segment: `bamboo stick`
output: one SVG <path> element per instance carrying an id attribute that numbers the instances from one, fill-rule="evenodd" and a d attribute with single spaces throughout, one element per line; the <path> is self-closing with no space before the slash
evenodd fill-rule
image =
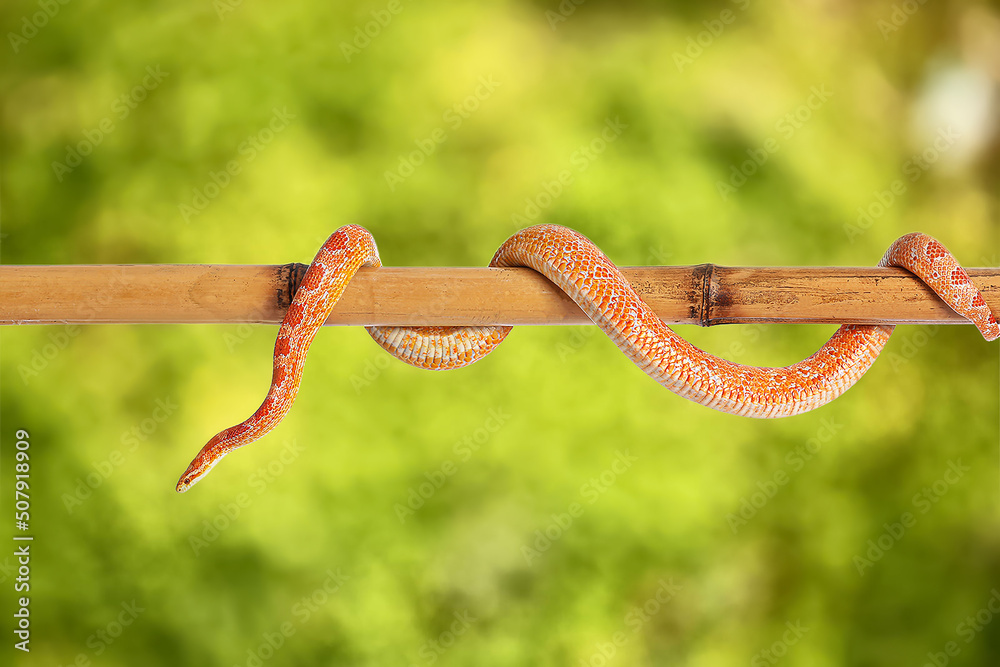
<path id="1" fill-rule="evenodd" d="M 102 323 L 279 323 L 307 267 L 301 264 L 278 265 L 42 265 L 0 266 L 0 324 Z M 666 323 L 710 325 L 749 322 L 954 324 L 966 322 L 905 270 L 892 268 L 756 267 L 727 267 L 704 265 L 669 267 L 630 267 L 621 269 L 647 303 Z M 584 313 L 548 280 L 528 268 L 361 268 L 326 324 L 332 325 L 542 325 L 591 323 Z M 994 312 L 1000 312 L 1000 268 L 968 270 Z"/>

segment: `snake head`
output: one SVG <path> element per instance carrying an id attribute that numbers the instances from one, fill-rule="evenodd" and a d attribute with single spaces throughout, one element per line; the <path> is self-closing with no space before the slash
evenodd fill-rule
<path id="1" fill-rule="evenodd" d="M 228 433 L 228 429 L 212 438 L 195 457 L 177 482 L 176 489 L 177 493 L 184 493 L 208 473 L 225 454 L 228 450 L 222 450 L 219 445 L 225 438 Z"/>

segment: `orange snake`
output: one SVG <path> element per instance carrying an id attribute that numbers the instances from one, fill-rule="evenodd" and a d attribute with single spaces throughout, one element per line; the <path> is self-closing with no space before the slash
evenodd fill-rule
<path id="1" fill-rule="evenodd" d="M 843 325 L 812 357 L 783 368 L 743 366 L 708 354 L 680 338 L 651 311 L 612 262 L 586 237 L 566 227 L 544 224 L 523 229 L 511 236 L 498 250 L 489 265 L 495 267 L 527 266 L 541 273 L 569 295 L 636 365 L 665 387 L 685 398 L 721 411 L 756 418 L 784 417 L 806 412 L 832 401 L 855 383 L 873 363 L 895 328 L 890 325 Z M 381 266 L 374 239 L 364 227 L 347 224 L 329 237 L 308 269 L 281 324 L 275 344 L 272 383 L 264 402 L 249 419 L 217 434 L 199 452 L 177 483 L 177 492 L 185 492 L 227 454 L 264 436 L 285 416 L 297 395 L 307 350 L 356 271 L 363 266 Z M 900 266 L 915 274 L 956 311 L 974 323 L 988 341 L 1000 337 L 1000 329 L 985 300 L 952 255 L 935 238 L 913 232 L 892 243 L 878 266 Z M 398 359 L 424 369 L 442 370 L 463 367 L 483 358 L 501 343 L 512 327 L 371 327 L 365 328 L 381 346 Z"/>

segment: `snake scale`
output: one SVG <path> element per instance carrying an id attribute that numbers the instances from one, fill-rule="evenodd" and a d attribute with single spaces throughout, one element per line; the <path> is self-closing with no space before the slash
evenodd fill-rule
<path id="1" fill-rule="evenodd" d="M 592 242 L 576 231 L 561 226 L 544 224 L 521 229 L 502 244 L 489 264 L 494 267 L 527 266 L 541 273 L 571 297 L 603 332 L 642 370 L 674 393 L 711 408 L 745 417 L 774 418 L 800 414 L 828 403 L 850 388 L 872 365 L 894 330 L 892 325 L 843 325 L 818 351 L 806 359 L 786 367 L 756 367 L 733 363 L 702 351 L 678 336 L 652 312 L 618 269 Z M 248 419 L 215 435 L 200 451 L 177 482 L 176 490 L 183 493 L 208 473 L 226 454 L 258 439 L 274 428 L 289 410 L 297 394 L 308 348 L 356 271 L 363 266 L 382 266 L 373 236 L 362 226 L 348 224 L 334 232 L 320 249 L 306 273 L 281 324 L 275 343 L 271 386 L 261 406 Z M 922 233 L 910 233 L 894 241 L 877 266 L 899 266 L 918 276 L 948 305 L 975 325 L 988 341 L 1000 337 L 1000 327 L 980 293 L 954 257 L 936 240 Z M 511 330 L 508 326 L 396 327 L 365 327 L 378 344 L 398 359 L 423 369 L 442 370 L 459 368 L 477 362 L 497 347 Z"/>

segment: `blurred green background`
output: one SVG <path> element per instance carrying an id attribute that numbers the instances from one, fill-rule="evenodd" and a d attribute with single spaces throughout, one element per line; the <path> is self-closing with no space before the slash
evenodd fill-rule
<path id="1" fill-rule="evenodd" d="M 465 370 L 431 374 L 389 359 L 361 329 L 324 329 L 312 350 L 297 404 L 267 439 L 228 458 L 190 494 L 174 494 L 175 480 L 207 438 L 256 409 L 269 383 L 274 326 L 5 327 L 2 335 L 2 533 L 12 532 L 12 467 L 15 429 L 28 429 L 32 445 L 32 652 L 13 650 L 13 547 L 0 550 L 5 653 L 24 665 L 790 665 L 994 665 L 1000 655 L 1000 593 L 999 352 L 969 327 L 899 327 L 883 357 L 857 387 L 829 406 L 785 421 L 751 421 L 698 407 L 652 383 L 592 327 L 519 328 L 492 356 Z M 0 259 L 5 263 L 307 263 L 328 233 L 350 222 L 372 230 L 386 265 L 485 265 L 504 238 L 524 224 L 555 221 L 584 232 L 621 265 L 715 263 L 737 265 L 874 265 L 894 237 L 917 229 L 939 237 L 967 266 L 1000 265 L 998 105 L 1000 10 L 977 2 L 522 2 L 104 2 L 3 3 Z M 814 352 L 833 326 L 748 326 L 677 330 L 697 345 L 743 363 L 785 366 Z M 554 197 L 543 196 L 563 170 L 573 179 Z M 594 142 L 611 122 L 613 142 Z"/>

